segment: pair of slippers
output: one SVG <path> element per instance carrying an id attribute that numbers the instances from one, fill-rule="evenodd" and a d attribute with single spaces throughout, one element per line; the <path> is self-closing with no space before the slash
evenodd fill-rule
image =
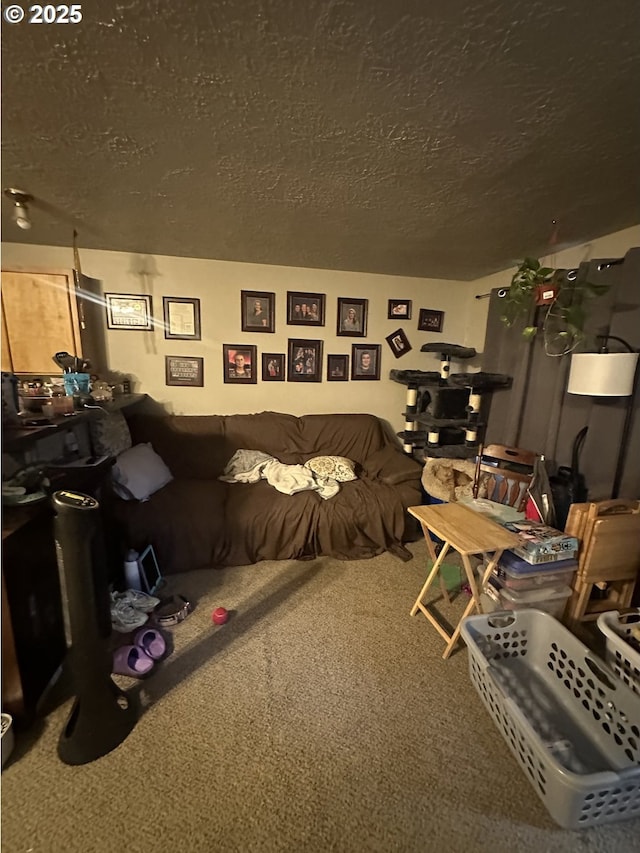
<path id="1" fill-rule="evenodd" d="M 152 670 L 158 660 L 162 658 L 166 651 L 166 643 L 162 634 L 154 628 L 143 628 L 134 635 L 133 644 L 120 647 L 114 652 L 113 661 L 113 673 L 138 678 L 144 677 Z"/>

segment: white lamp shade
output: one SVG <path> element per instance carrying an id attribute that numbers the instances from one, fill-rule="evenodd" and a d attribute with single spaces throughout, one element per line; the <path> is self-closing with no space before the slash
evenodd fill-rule
<path id="1" fill-rule="evenodd" d="M 571 359 L 571 365 L 567 391 L 572 394 L 609 397 L 618 396 L 631 396 L 633 392 L 634 376 L 639 353 L 601 353 L 599 354 L 574 354 Z"/>

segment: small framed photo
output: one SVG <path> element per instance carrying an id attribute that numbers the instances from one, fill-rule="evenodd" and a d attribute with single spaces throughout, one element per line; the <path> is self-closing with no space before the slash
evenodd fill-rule
<path id="1" fill-rule="evenodd" d="M 196 298 L 168 297 L 163 297 L 164 337 L 168 339 L 179 340 L 201 340 L 200 312 L 200 300 Z"/>
<path id="2" fill-rule="evenodd" d="M 381 345 L 363 344 L 352 344 L 351 371 L 351 380 L 380 380 Z"/>
<path id="3" fill-rule="evenodd" d="M 287 324 L 292 325 L 300 325 L 325 326 L 325 294 L 287 291 Z"/>
<path id="4" fill-rule="evenodd" d="M 327 381 L 348 381 L 349 375 L 349 356 L 345 354 L 346 355 L 329 354 L 327 357 Z"/>
<path id="5" fill-rule="evenodd" d="M 323 340 L 288 339 L 288 381 L 303 382 L 322 382 L 321 374 L 322 366 Z"/>
<path id="6" fill-rule="evenodd" d="M 395 357 L 398 358 L 410 351 L 412 348 L 410 343 L 403 329 L 401 328 L 393 332 L 385 338 Z"/>
<path id="7" fill-rule="evenodd" d="M 444 316 L 444 312 L 442 311 L 421 308 L 419 314 L 418 328 L 420 331 L 435 332 L 442 332 Z"/>
<path id="8" fill-rule="evenodd" d="M 399 318 L 404 319 L 411 319 L 412 307 L 412 300 L 388 300 L 388 319 L 395 319 Z"/>
<path id="9" fill-rule="evenodd" d="M 150 295 L 142 294 L 126 294 L 104 293 L 107 316 L 107 328 L 112 329 L 137 330 L 152 330 L 153 326 L 152 311 L 152 299 Z"/>
<path id="10" fill-rule="evenodd" d="M 171 386 L 182 386 L 203 387 L 203 357 L 179 356 L 165 356 L 165 363 L 166 385 Z"/>
<path id="11" fill-rule="evenodd" d="M 338 298 L 337 327 L 337 335 L 342 336 L 351 336 L 366 337 L 367 327 L 368 299 Z"/>
<path id="12" fill-rule="evenodd" d="M 285 354 L 273 353 L 262 353 L 262 381 L 285 381 Z"/>
<path id="13" fill-rule="evenodd" d="M 241 309 L 242 331 L 275 333 L 275 293 L 241 290 Z"/>
<path id="14" fill-rule="evenodd" d="M 257 384 L 257 347 L 253 345 L 245 345 L 223 344 L 223 383 L 252 384 Z"/>

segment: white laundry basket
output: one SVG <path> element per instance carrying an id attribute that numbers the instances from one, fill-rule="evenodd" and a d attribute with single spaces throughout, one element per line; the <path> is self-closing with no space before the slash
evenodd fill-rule
<path id="1" fill-rule="evenodd" d="M 483 701 L 536 792 L 555 821 L 565 828 L 578 829 L 640 816 L 640 698 L 582 643 L 550 614 L 535 609 L 524 609 L 471 616 L 463 621 L 461 631 L 469 650 L 470 676 Z"/>
<path id="2" fill-rule="evenodd" d="M 617 674 L 631 689 L 640 695 L 640 653 L 633 648 L 628 640 L 634 627 L 640 625 L 640 607 L 634 612 L 622 615 L 617 611 L 610 611 L 603 613 L 598 617 L 597 625 L 606 638 L 606 651 L 607 661 Z"/>

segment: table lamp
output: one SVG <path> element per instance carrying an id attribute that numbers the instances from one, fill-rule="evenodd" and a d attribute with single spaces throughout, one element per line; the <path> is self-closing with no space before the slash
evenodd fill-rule
<path id="1" fill-rule="evenodd" d="M 633 412 L 633 405 L 637 383 L 637 375 L 638 351 L 634 350 L 624 339 L 611 335 L 601 335 L 597 338 L 603 342 L 598 353 L 585 353 L 572 355 L 567 391 L 572 394 L 600 397 L 628 397 L 627 405 L 611 496 L 612 500 L 618 497 L 629 439 Z M 628 352 L 610 353 L 606 343 L 611 340 L 616 341 L 626 348 Z"/>

